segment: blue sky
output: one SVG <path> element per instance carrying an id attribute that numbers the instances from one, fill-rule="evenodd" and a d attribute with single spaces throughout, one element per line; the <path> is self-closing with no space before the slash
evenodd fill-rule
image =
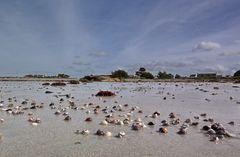
<path id="1" fill-rule="evenodd" d="M 0 0 L 0 75 L 5 75 L 44 74 L 53 75 L 61 72 L 69 74 L 73 76 L 81 76 L 89 74 L 108 74 L 112 71 L 118 69 L 124 69 L 131 73 L 137 70 L 142 66 L 154 73 L 161 71 L 165 71 L 187 75 L 200 72 L 216 72 L 220 74 L 231 74 L 240 68 L 240 0 L 170 0 L 123 0 L 119 1 L 111 0 L 43 0 L 39 1 L 27 0 Z"/>

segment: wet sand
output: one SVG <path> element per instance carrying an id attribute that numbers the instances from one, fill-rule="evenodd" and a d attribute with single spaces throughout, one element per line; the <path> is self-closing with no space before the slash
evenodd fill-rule
<path id="1" fill-rule="evenodd" d="M 4 111 L 0 111 L 0 118 L 5 120 L 0 125 L 0 133 L 3 137 L 0 141 L 0 157 L 11 157 L 16 156 L 23 157 L 38 156 L 42 157 L 49 156 L 56 157 L 67 156 L 71 157 L 84 156 L 89 156 L 93 157 L 98 156 L 128 156 L 132 157 L 139 156 L 165 156 L 169 157 L 176 156 L 184 156 L 188 157 L 197 156 L 226 157 L 224 156 L 238 157 L 240 153 L 240 107 L 239 100 L 240 88 L 232 88 L 238 84 L 226 83 L 130 83 L 94 83 L 74 85 L 68 85 L 64 87 L 43 87 L 41 82 L 0 82 L 0 101 L 4 101 L 4 107 L 11 103 L 15 106 L 20 105 L 25 99 L 29 99 L 27 106 L 34 100 L 38 104 L 43 103 L 44 108 L 24 110 L 24 114 L 16 115 L 9 114 Z M 67 107 L 69 104 L 66 97 L 56 97 L 54 95 L 63 95 L 70 94 L 75 98 L 71 100 L 80 108 L 86 104 L 93 103 L 102 107 L 129 104 L 129 107 L 123 109 L 124 111 L 115 113 L 116 116 L 128 113 L 131 107 L 138 106 L 144 113 L 133 112 L 132 119 L 141 118 L 146 125 L 150 121 L 154 122 L 155 126 L 150 126 L 138 131 L 131 130 L 131 124 L 122 126 L 114 125 L 102 126 L 98 124 L 107 116 L 101 112 L 97 115 L 93 113 L 93 107 L 89 106 L 84 110 L 76 110 L 68 109 L 69 115 L 73 118 L 69 121 L 63 121 L 65 116 L 61 115 L 54 115 L 55 109 L 51 109 L 48 105 L 52 102 L 57 106 Z M 200 116 L 199 121 L 192 117 L 198 116 L 202 113 L 207 113 L 207 118 L 213 118 L 215 122 L 221 123 L 230 132 L 237 136 L 233 138 L 225 138 L 216 142 L 210 142 L 208 137 L 201 131 L 202 126 L 211 123 L 207 122 L 202 122 L 204 118 Z M 168 134 L 161 134 L 157 132 L 161 125 L 161 120 L 169 120 L 168 115 L 173 111 L 181 121 L 179 125 L 168 126 Z M 198 121 L 199 125 L 195 127 L 190 126 L 186 135 L 179 135 L 176 133 L 186 118 L 190 118 L 194 121 Z M 93 96 L 100 90 L 109 90 L 116 93 L 115 97 L 100 98 Z M 41 123 L 36 126 L 31 125 L 27 120 L 30 112 L 41 119 Z M 113 133 L 112 137 L 100 137 L 93 134 L 99 129 Z M 86 129 L 90 130 L 90 134 L 86 136 L 74 134 L 75 130 L 83 130 Z M 114 137 L 119 131 L 124 131 L 127 135 L 121 139 Z M 146 116 L 151 114 L 156 111 L 160 112 L 160 116 L 154 119 Z M 91 122 L 85 122 L 86 117 L 90 117 L 94 120 Z M 236 125 L 228 125 L 229 121 L 234 121 Z M 53 93 L 45 95 L 45 91 L 52 91 Z M 8 102 L 8 98 L 13 98 L 13 102 Z M 59 100 L 64 98 L 64 100 L 60 105 Z M 214 87 L 219 87 L 219 89 L 214 89 Z M 89 110 L 89 115 L 85 112 Z M 14 102 L 15 98 L 18 102 Z"/>

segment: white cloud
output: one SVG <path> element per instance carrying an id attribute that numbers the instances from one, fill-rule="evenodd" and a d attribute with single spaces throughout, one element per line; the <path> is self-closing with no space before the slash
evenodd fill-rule
<path id="1" fill-rule="evenodd" d="M 208 41 L 210 42 L 205 42 L 203 41 L 199 43 L 192 49 L 195 50 L 201 50 L 210 51 L 216 49 L 221 48 L 221 45 L 219 43 Z"/>

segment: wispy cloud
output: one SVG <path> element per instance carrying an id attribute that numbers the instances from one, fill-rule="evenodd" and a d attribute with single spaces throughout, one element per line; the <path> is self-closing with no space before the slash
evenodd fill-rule
<path id="1" fill-rule="evenodd" d="M 199 50 L 210 51 L 221 48 L 221 45 L 220 44 L 216 42 L 210 42 L 212 41 L 205 42 L 203 41 L 194 46 L 193 50 L 196 51 L 194 50 Z"/>
<path id="2" fill-rule="evenodd" d="M 228 56 L 235 56 L 235 57 L 239 56 L 240 58 L 240 51 L 227 51 L 225 52 L 219 53 L 219 56 L 223 56 L 221 57 Z"/>
<path id="3" fill-rule="evenodd" d="M 98 52 L 93 52 L 89 53 L 89 56 L 96 57 L 104 57 L 109 55 L 109 53 L 102 51 Z"/>

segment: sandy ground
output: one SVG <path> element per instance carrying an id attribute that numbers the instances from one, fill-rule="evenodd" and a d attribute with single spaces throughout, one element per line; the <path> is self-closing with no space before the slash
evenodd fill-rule
<path id="1" fill-rule="evenodd" d="M 240 100 L 240 88 L 232 88 L 237 84 L 225 83 L 96 83 L 73 85 L 68 85 L 64 87 L 43 87 L 40 82 L 0 82 L 0 101 L 4 101 L 2 105 L 6 106 L 12 103 L 14 106 L 21 105 L 22 100 L 29 99 L 29 105 L 33 100 L 38 104 L 43 103 L 44 108 L 24 111 L 24 114 L 18 115 L 7 114 L 6 111 L 0 111 L 0 118 L 5 120 L 0 125 L 0 133 L 3 137 L 0 141 L 0 157 L 12 157 L 16 156 L 21 157 L 67 157 L 88 156 L 92 157 L 103 156 L 127 156 L 132 157 L 139 156 L 146 157 L 144 156 L 189 157 L 197 156 L 202 157 L 239 157 L 240 151 L 240 104 L 236 103 Z M 105 115 L 101 112 L 97 115 L 93 114 L 93 108 L 90 106 L 83 110 L 67 110 L 72 118 L 72 120 L 66 122 L 63 115 L 54 115 L 56 109 L 52 109 L 48 106 L 52 101 L 57 106 L 65 107 L 70 106 L 65 97 L 55 97 L 55 95 L 70 94 L 75 98 L 71 100 L 80 108 L 91 102 L 102 107 L 128 104 L 130 105 L 121 112 L 116 112 L 115 116 L 127 114 L 133 106 L 138 106 L 144 113 L 133 112 L 132 119 L 141 118 L 146 124 L 150 121 L 154 122 L 155 126 L 145 128 L 136 132 L 131 129 L 131 124 L 122 126 L 111 125 L 105 126 L 100 126 L 99 123 L 103 120 Z M 198 116 L 202 113 L 207 113 L 207 118 L 213 118 L 215 122 L 221 123 L 230 132 L 237 136 L 234 138 L 226 138 L 217 142 L 210 142 L 208 137 L 201 131 L 202 126 L 211 123 L 207 122 L 203 122 L 203 116 L 198 121 L 192 117 Z M 181 121 L 179 125 L 168 127 L 169 133 L 164 135 L 157 132 L 160 126 L 162 120 L 169 120 L 168 116 L 170 112 L 175 112 Z M 176 133 L 183 122 L 187 117 L 200 123 L 197 127 L 190 126 L 186 135 L 179 135 Z M 100 90 L 110 90 L 118 94 L 117 96 L 108 98 L 100 98 L 91 95 L 96 93 Z M 29 117 L 27 113 L 33 113 L 33 116 L 41 117 L 41 123 L 37 126 L 33 126 L 27 121 Z M 99 129 L 113 132 L 113 137 L 100 137 L 93 134 Z M 90 130 L 90 134 L 86 136 L 73 134 L 77 129 L 81 130 L 86 129 Z M 153 114 L 156 110 L 161 113 L 160 117 L 154 119 L 145 116 Z M 126 132 L 126 136 L 121 139 L 114 137 L 120 131 Z M 92 117 L 93 121 L 88 122 L 83 121 L 88 117 Z M 235 121 L 235 126 L 227 124 L 231 121 Z M 64 98 L 63 103 L 59 103 L 59 98 Z M 45 91 L 52 91 L 52 94 L 45 94 Z M 12 102 L 8 102 L 8 98 L 13 98 Z M 216 90 L 212 87 L 220 87 Z M 87 114 L 88 109 L 91 113 Z M 166 100 L 162 99 L 166 96 Z"/>

